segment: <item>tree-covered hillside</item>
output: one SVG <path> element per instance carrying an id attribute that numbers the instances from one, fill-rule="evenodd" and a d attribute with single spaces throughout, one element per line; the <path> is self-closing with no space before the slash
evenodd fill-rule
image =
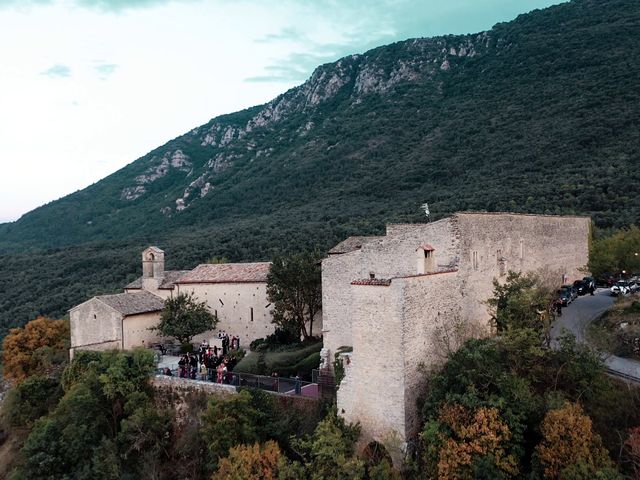
<path id="1" fill-rule="evenodd" d="M 428 200 L 435 218 L 460 210 L 590 214 L 601 228 L 637 223 L 640 211 L 636 198 L 640 179 L 640 89 L 640 4 L 633 0 L 576 0 L 541 11 L 536 11 L 479 34 L 407 40 L 321 66 L 306 83 L 261 106 L 217 118 L 168 143 L 94 185 L 31 212 L 15 223 L 0 225 L 0 321 L 4 326 L 22 324 L 37 313 L 56 315 L 95 292 L 117 289 L 136 273 L 140 249 L 151 242 L 165 248 L 173 267 L 187 268 L 216 254 L 233 260 L 266 259 L 276 250 L 300 250 L 311 247 L 327 248 L 348 235 L 379 232 L 388 221 L 420 221 L 419 205 Z"/>

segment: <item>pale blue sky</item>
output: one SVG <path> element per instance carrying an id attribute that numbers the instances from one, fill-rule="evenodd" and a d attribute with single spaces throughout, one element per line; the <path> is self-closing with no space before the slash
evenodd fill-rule
<path id="1" fill-rule="evenodd" d="M 479 32 L 531 10 L 557 4 L 559 0 L 363 0 L 359 1 L 311 0 L 0 0 L 0 117 L 0 222 L 14 220 L 29 210 L 98 181 L 156 147 L 218 115 L 265 102 L 307 79 L 317 65 L 388 43 L 414 37 Z"/>

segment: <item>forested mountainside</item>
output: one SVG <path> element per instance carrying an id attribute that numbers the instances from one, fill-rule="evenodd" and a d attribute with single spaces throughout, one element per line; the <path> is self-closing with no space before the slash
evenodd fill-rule
<path id="1" fill-rule="evenodd" d="M 388 221 L 420 221 L 419 205 L 428 201 L 435 219 L 459 210 L 477 210 L 592 215 L 597 225 L 606 228 L 636 223 L 639 215 L 640 113 L 640 3 L 634 0 L 577 0 L 528 14 L 479 34 L 415 39 L 384 46 L 319 67 L 308 81 L 262 106 L 216 118 L 171 141 L 96 184 L 30 212 L 14 223 L 0 225 L 0 322 L 2 326 L 21 325 L 38 313 L 58 316 L 93 293 L 116 290 L 139 272 L 139 251 L 150 242 L 166 249 L 170 268 L 188 268 L 215 255 L 235 260 L 262 260 L 277 250 L 325 249 L 348 235 L 380 232 Z"/>

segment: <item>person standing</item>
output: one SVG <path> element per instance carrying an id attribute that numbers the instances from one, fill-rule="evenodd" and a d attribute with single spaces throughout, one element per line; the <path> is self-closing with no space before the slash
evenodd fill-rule
<path id="1" fill-rule="evenodd" d="M 296 375 L 295 380 L 295 394 L 297 395 L 301 395 L 301 391 L 302 385 L 301 379 L 299 375 Z"/>

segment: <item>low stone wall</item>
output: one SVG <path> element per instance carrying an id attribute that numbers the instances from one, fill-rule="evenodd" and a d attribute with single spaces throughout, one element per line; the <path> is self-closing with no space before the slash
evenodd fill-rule
<path id="1" fill-rule="evenodd" d="M 157 375 L 150 381 L 155 388 L 167 388 L 179 390 L 186 392 L 197 391 L 213 394 L 237 394 L 237 387 L 230 385 L 216 383 L 182 378 L 173 376 Z"/>

